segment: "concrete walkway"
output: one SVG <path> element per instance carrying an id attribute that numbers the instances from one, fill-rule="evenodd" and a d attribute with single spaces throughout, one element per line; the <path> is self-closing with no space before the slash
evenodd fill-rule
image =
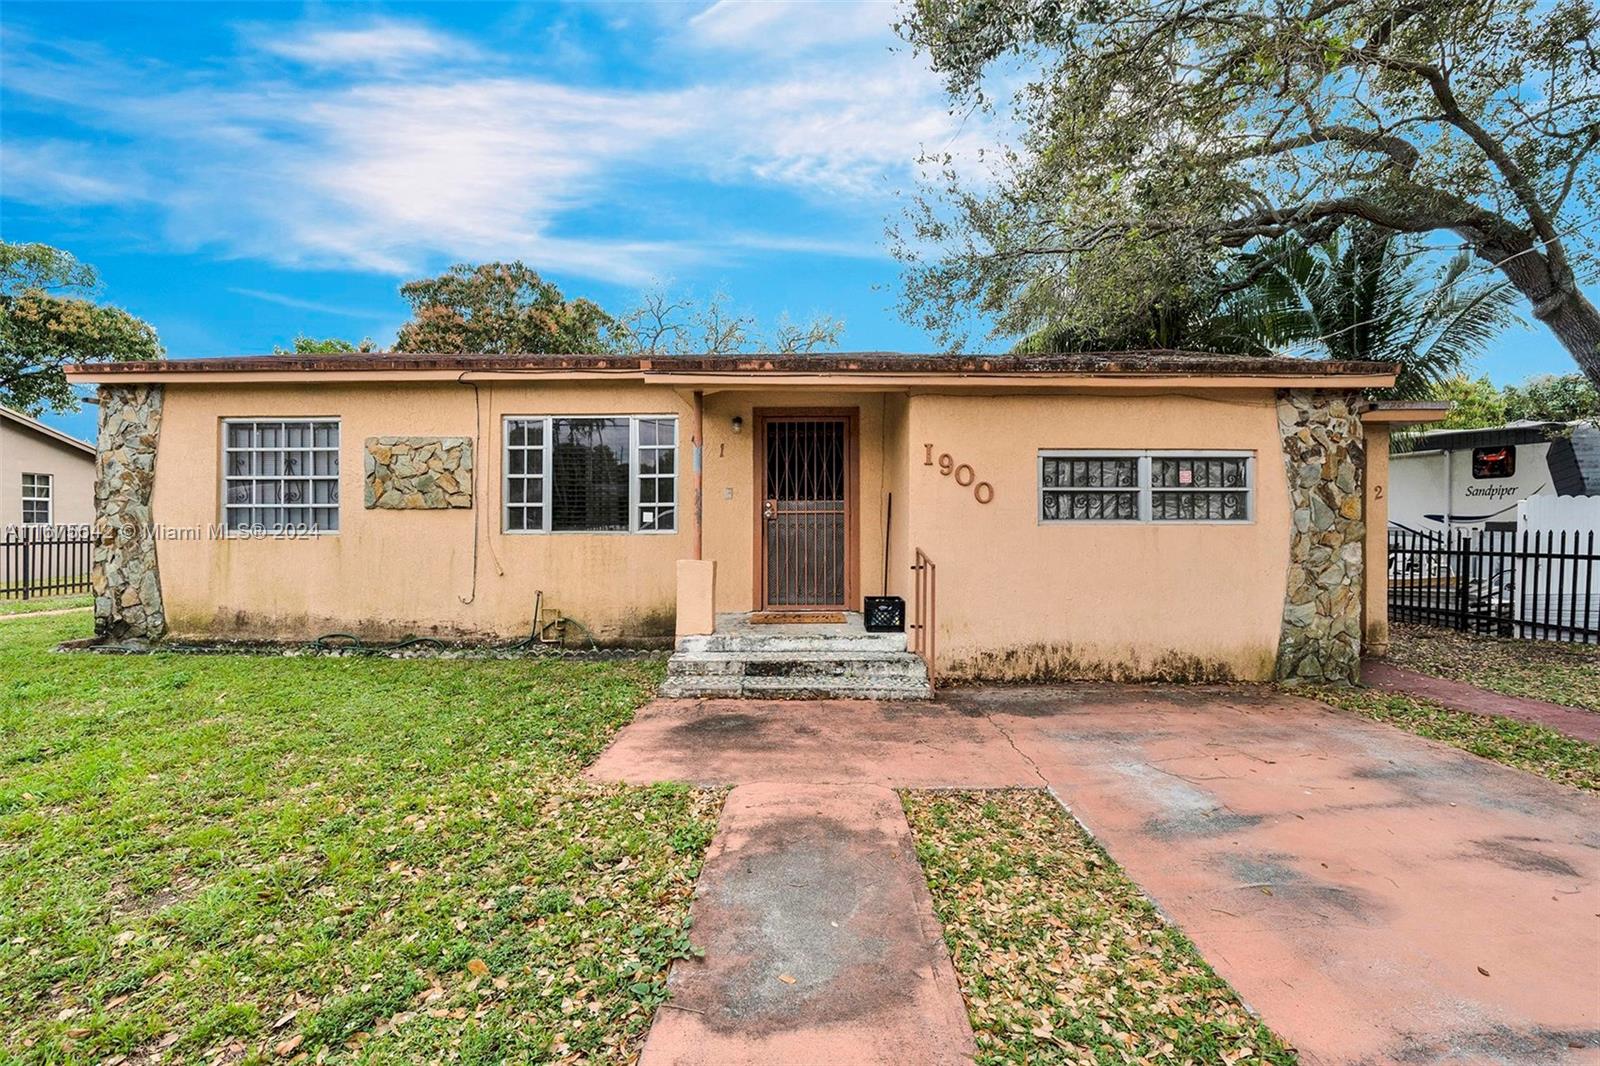
<path id="1" fill-rule="evenodd" d="M 1317 703 L 1265 689 L 1084 686 L 960 691 L 929 704 L 693 702 L 659 701 L 643 710 L 590 771 L 603 780 L 866 784 L 894 787 L 1049 786 L 1255 1010 L 1309 1062 L 1595 1062 L 1600 1051 L 1600 799 Z M 775 900 L 774 911 L 803 904 Z"/>
<path id="2" fill-rule="evenodd" d="M 1466 683 L 1411 671 L 1380 660 L 1369 660 L 1362 663 L 1362 681 L 1368 686 L 1432 701 L 1454 710 L 1485 716 L 1510 718 L 1543 726 L 1572 738 L 1600 745 L 1600 713 L 1535 699 L 1501 694 Z"/>
<path id="3" fill-rule="evenodd" d="M 705 958 L 675 964 L 669 979 L 670 1000 L 653 1021 L 640 1061 L 644 1066 L 809 1063 L 953 1064 L 973 1061 L 975 1047 L 966 1010 L 897 795 L 888 789 L 870 786 L 808 786 L 752 784 L 731 791 L 697 888 L 691 935 Z"/>

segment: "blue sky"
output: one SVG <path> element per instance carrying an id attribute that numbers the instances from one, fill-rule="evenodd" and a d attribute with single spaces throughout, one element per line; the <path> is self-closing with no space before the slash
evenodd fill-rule
<path id="1" fill-rule="evenodd" d="M 0 230 L 8 240 L 36 240 L 67 248 L 102 271 L 107 299 L 154 323 L 173 357 L 267 352 L 301 333 L 391 342 L 405 316 L 397 285 L 459 261 L 521 258 L 573 294 L 624 310 L 653 282 L 701 297 L 719 290 L 765 323 L 827 311 L 845 321 L 842 349 L 928 350 L 935 342 L 896 314 L 898 270 L 883 237 L 923 149 L 973 156 L 987 134 L 976 120 L 950 117 L 937 80 L 892 36 L 893 3 L 491 4 L 32 4 L 6 0 L 0 44 Z M 1574 366 L 1542 329 L 1510 331 L 1479 368 L 1501 383 Z M 92 434 L 91 414 L 48 419 L 78 435 Z"/>

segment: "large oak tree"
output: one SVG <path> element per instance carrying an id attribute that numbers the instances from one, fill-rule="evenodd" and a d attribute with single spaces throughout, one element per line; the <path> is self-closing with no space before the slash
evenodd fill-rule
<path id="1" fill-rule="evenodd" d="M 988 107 L 1009 99 L 1020 138 L 989 177 L 976 181 L 951 165 L 919 198 L 897 247 L 907 259 L 908 312 L 937 330 L 973 307 L 995 314 L 1002 332 L 1026 332 L 1049 320 L 1084 329 L 1110 328 L 1170 302 L 1219 297 L 1216 278 L 1251 285 L 1249 272 L 1216 269 L 1220 260 L 1291 233 L 1319 242 L 1345 223 L 1360 222 L 1433 244 L 1460 243 L 1489 274 L 1507 278 L 1592 379 L 1600 382 L 1600 313 L 1580 287 L 1595 277 L 1600 181 L 1593 159 L 1600 137 L 1600 8 L 1586 0 L 998 0 L 915 0 L 900 28 L 904 36 L 929 55 L 956 100 Z"/>

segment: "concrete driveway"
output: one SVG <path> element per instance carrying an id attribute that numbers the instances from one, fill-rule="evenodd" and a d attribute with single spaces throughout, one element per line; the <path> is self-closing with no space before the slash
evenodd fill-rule
<path id="1" fill-rule="evenodd" d="M 1263 1018 L 1311 1062 L 1475 1061 L 1504 1062 L 1600 1061 L 1600 799 L 1310 701 L 1264 689 L 1088 686 L 961 690 L 930 704 L 695 702 L 660 701 L 646 708 L 590 771 L 599 780 L 872 784 L 894 787 L 1049 787 Z"/>

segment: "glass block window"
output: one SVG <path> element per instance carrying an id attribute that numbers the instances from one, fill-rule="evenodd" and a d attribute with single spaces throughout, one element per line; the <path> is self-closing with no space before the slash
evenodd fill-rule
<path id="1" fill-rule="evenodd" d="M 1139 518 L 1139 460 L 1135 457 L 1085 457 L 1047 456 L 1042 459 L 1042 513 L 1045 521 L 1104 520 L 1134 521 Z"/>
<path id="2" fill-rule="evenodd" d="M 504 530 L 513 533 L 562 532 L 674 532 L 676 528 L 677 419 L 671 416 L 511 417 L 505 420 Z"/>
<path id="3" fill-rule="evenodd" d="M 1157 456 L 1151 459 L 1152 508 L 1151 517 L 1154 521 L 1244 521 L 1249 519 L 1248 475 L 1248 457 Z"/>
<path id="4" fill-rule="evenodd" d="M 23 473 L 21 487 L 21 519 L 23 525 L 50 525 L 52 520 L 52 507 L 53 475 L 46 473 Z"/>
<path id="5" fill-rule="evenodd" d="M 333 532 L 339 530 L 339 423 L 335 420 L 250 420 L 224 421 L 223 478 L 223 506 L 226 529 L 244 532 Z"/>
<path id="6" fill-rule="evenodd" d="M 1039 453 L 1040 522 L 1249 522 L 1253 516 L 1253 454 L 1242 452 L 1156 452 L 1100 453 L 1070 451 Z"/>

